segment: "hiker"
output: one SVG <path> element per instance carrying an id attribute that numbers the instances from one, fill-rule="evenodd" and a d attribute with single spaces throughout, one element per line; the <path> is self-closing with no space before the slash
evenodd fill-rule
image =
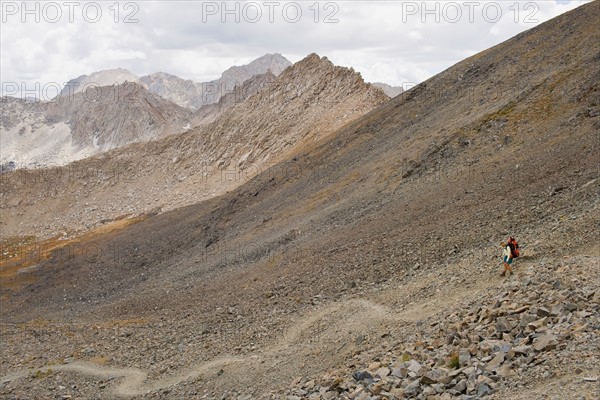
<path id="1" fill-rule="evenodd" d="M 504 276 L 508 272 L 511 276 L 513 273 L 511 265 L 514 259 L 519 256 L 519 249 L 517 241 L 511 236 L 506 243 L 502 242 L 501 246 L 503 249 L 503 264 L 504 268 L 500 276 Z"/>
<path id="2" fill-rule="evenodd" d="M 512 255 L 511 248 L 506 243 L 502 242 L 501 245 L 503 249 L 502 258 L 503 256 L 503 265 L 504 269 L 500 275 L 503 276 L 508 272 L 511 276 L 513 272 L 511 267 L 512 261 Z"/>

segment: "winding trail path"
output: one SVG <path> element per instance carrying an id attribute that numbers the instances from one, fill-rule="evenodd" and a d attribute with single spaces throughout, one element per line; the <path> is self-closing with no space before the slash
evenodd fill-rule
<path id="1" fill-rule="evenodd" d="M 251 355 L 236 357 L 226 355 L 182 369 L 178 373 L 159 379 L 148 380 L 148 372 L 137 368 L 120 368 L 79 361 L 66 364 L 48 365 L 40 369 L 26 370 L 19 371 L 0 377 L 0 384 L 18 380 L 32 375 L 38 370 L 62 371 L 97 379 L 119 378 L 111 392 L 115 396 L 126 398 L 142 395 L 175 385 L 182 382 L 214 377 L 216 371 L 222 370 L 224 374 L 242 385 L 260 380 L 265 376 L 278 380 L 272 374 L 280 372 L 280 382 L 289 382 L 290 376 L 295 376 L 315 354 L 328 354 L 320 368 L 337 365 L 345 360 L 345 355 L 339 350 L 344 349 L 351 351 L 357 335 L 366 333 L 377 335 L 389 331 L 390 327 L 401 325 L 409 325 L 442 310 L 459 298 L 464 299 L 468 294 L 475 295 L 487 286 L 494 284 L 492 279 L 487 282 L 478 282 L 477 289 L 466 289 L 441 296 L 434 296 L 430 300 L 413 304 L 402 310 L 396 310 L 380 303 L 392 304 L 408 293 L 415 294 L 431 283 L 431 277 L 425 277 L 400 290 L 390 289 L 371 296 L 375 301 L 364 299 L 350 299 L 333 303 L 308 311 L 293 322 L 277 342 Z"/>

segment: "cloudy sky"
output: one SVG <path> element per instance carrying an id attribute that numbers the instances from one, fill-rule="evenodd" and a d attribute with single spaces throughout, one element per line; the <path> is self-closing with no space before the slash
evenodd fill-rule
<path id="1" fill-rule="evenodd" d="M 3 94 L 15 84 L 29 91 L 62 85 L 70 79 L 99 70 L 121 67 L 139 75 L 162 71 L 200 82 L 215 79 L 228 67 L 247 63 L 263 54 L 279 52 L 294 63 L 312 52 L 327 57 L 336 64 L 355 68 L 367 80 L 407 86 L 420 82 L 463 59 L 582 4 L 586 1 L 320 1 L 295 2 L 275 1 L 167 1 L 27 2 L 1 0 L 0 70 Z"/>

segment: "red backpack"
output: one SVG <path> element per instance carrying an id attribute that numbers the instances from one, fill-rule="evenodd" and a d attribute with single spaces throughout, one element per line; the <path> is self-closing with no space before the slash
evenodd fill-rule
<path id="1" fill-rule="evenodd" d="M 518 242 L 512 237 L 509 237 L 508 242 L 509 243 L 507 243 L 511 250 L 511 252 L 512 258 L 516 258 L 520 255 Z"/>

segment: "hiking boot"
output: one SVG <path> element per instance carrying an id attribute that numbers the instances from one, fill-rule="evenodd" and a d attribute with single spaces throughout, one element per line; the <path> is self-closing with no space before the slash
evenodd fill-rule
<path id="1" fill-rule="evenodd" d="M 500 272 L 500 276 L 503 277 L 505 276 L 505 272 L 504 270 L 501 274 Z"/>

